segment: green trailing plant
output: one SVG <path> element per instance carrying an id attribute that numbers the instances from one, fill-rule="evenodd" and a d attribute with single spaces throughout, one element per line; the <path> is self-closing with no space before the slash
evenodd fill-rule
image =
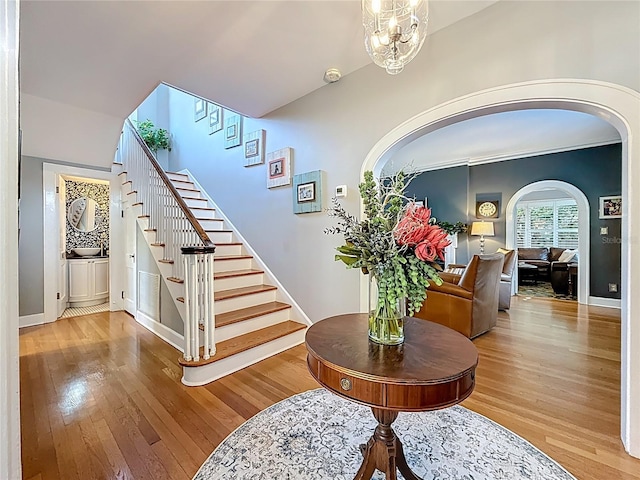
<path id="1" fill-rule="evenodd" d="M 159 150 L 165 149 L 171 152 L 171 140 L 167 130 L 160 128 L 156 128 L 151 120 L 148 119 L 144 121 L 137 121 L 136 124 L 138 132 L 149 148 L 151 150 L 155 153 Z"/>
<path id="2" fill-rule="evenodd" d="M 462 222 L 451 223 L 444 221 L 438 221 L 434 218 L 431 220 L 436 220 L 434 223 L 437 225 L 450 235 L 453 235 L 459 233 L 465 233 L 468 229 L 468 225 Z"/>

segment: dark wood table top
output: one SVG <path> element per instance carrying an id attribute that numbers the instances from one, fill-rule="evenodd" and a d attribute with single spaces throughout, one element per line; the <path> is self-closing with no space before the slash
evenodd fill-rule
<path id="1" fill-rule="evenodd" d="M 383 346 L 370 341 L 368 337 L 368 314 L 345 314 L 321 320 L 310 327 L 306 335 L 306 345 L 309 353 L 308 364 L 312 375 L 326 388 L 351 400 L 371 406 L 402 411 L 438 409 L 457 403 L 470 394 L 475 384 L 475 370 L 478 359 L 477 350 L 470 340 L 456 331 L 432 322 L 408 317 L 404 319 L 405 343 L 398 346 Z"/>

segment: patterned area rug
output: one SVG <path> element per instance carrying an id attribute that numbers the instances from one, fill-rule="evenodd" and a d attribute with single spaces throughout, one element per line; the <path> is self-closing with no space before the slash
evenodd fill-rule
<path id="1" fill-rule="evenodd" d="M 369 408 L 352 403 L 322 389 L 318 389 L 303 393 L 282 401 L 254 416 L 226 438 L 214 451 L 195 476 L 194 480 L 219 480 L 223 479 L 246 480 L 349 480 L 353 479 L 362 461 L 358 446 L 368 440 L 377 424 Z M 392 426 L 403 443 L 408 464 L 419 477 L 425 480 L 498 480 L 502 479 L 575 480 L 573 476 L 527 441 L 485 417 L 460 406 L 455 406 L 444 410 L 416 413 L 401 413 Z M 385 475 L 377 471 L 373 479 L 383 480 Z"/>
<path id="2" fill-rule="evenodd" d="M 554 298 L 558 299 L 571 300 L 576 301 L 576 298 L 572 297 L 568 295 L 559 294 L 555 294 L 551 286 L 551 282 L 538 281 L 537 284 L 531 284 L 519 285 L 518 290 L 518 295 L 522 296 Z"/>

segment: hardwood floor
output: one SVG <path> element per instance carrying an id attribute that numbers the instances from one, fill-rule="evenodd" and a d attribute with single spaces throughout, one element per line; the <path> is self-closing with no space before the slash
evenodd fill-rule
<path id="1" fill-rule="evenodd" d="M 190 479 L 219 442 L 249 417 L 280 400 L 318 386 L 307 372 L 305 346 L 299 346 L 203 387 L 184 387 L 180 382 L 181 370 L 176 362 L 177 351 L 140 326 L 128 315 L 118 312 L 63 319 L 49 325 L 21 329 L 20 337 L 23 479 Z M 582 480 L 640 479 L 640 461 L 625 454 L 619 438 L 620 370 L 620 320 L 618 311 L 555 300 L 514 298 L 511 313 L 500 313 L 498 327 L 474 341 L 480 353 L 476 390 L 463 404 L 523 436 Z"/>

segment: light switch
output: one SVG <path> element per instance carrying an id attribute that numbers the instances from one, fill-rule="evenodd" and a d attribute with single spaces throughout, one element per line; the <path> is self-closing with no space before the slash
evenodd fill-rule
<path id="1" fill-rule="evenodd" d="M 600 230 L 600 234 L 603 235 L 607 235 L 608 233 L 608 227 L 601 227 Z"/>

